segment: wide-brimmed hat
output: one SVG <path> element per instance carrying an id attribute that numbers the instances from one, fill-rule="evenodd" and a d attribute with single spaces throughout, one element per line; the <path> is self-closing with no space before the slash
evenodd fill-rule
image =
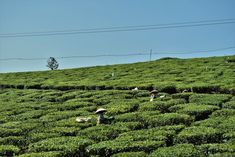
<path id="1" fill-rule="evenodd" d="M 149 92 L 151 93 L 149 94 L 155 94 L 159 92 L 157 90 L 153 90 Z"/>
<path id="2" fill-rule="evenodd" d="M 103 108 L 98 108 L 100 109 L 97 109 L 95 113 L 97 114 L 98 113 L 102 113 L 107 111 L 107 110 Z"/>

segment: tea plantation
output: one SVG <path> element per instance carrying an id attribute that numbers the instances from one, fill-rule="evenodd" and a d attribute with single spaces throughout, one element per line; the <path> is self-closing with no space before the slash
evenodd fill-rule
<path id="1" fill-rule="evenodd" d="M 163 157 L 235 157 L 235 56 L 227 56 L 225 57 L 216 57 L 192 59 L 165 58 L 150 62 L 74 69 L 39 72 L 29 72 L 0 74 L 0 156 L 39 157 Z M 104 124 L 97 125 L 95 112 L 99 108 L 107 108 L 106 117 L 113 117 Z M 156 98 L 150 103 L 149 91 L 156 88 L 159 92 Z M 76 122 L 76 117 L 91 118 L 91 121 L 80 123 Z M 140 90 L 131 90 L 136 87 Z"/>

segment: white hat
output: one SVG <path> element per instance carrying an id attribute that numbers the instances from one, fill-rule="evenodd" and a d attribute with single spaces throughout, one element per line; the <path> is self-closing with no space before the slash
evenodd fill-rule
<path id="1" fill-rule="evenodd" d="M 100 109 L 97 109 L 95 113 L 97 114 L 98 113 L 106 112 L 107 110 L 103 108 L 98 108 Z"/>

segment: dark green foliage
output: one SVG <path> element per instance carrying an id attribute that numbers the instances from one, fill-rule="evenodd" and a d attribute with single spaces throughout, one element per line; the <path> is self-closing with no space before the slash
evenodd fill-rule
<path id="1" fill-rule="evenodd" d="M 42 131 L 46 133 L 50 133 L 59 134 L 61 136 L 75 136 L 80 130 L 80 128 L 78 127 L 50 127 L 52 128 L 47 128 L 44 130 Z"/>
<path id="2" fill-rule="evenodd" d="M 17 155 L 20 151 L 21 150 L 17 147 L 12 145 L 0 145 L 0 156 L 10 156 Z"/>
<path id="3" fill-rule="evenodd" d="M 175 99 L 185 99 L 187 103 L 188 101 L 189 103 L 189 97 L 194 93 L 188 92 L 184 92 L 186 93 L 177 93 L 172 95 L 172 98 Z"/>
<path id="4" fill-rule="evenodd" d="M 0 137 L 0 145 L 8 145 L 8 144 L 17 146 L 21 146 L 25 145 L 27 140 L 26 137 L 20 136 L 9 136 L 7 137 Z"/>
<path id="5" fill-rule="evenodd" d="M 234 142 L 235 138 L 235 134 L 234 130 L 232 130 L 228 132 L 223 134 L 223 138 L 224 140 L 222 141 L 227 141 L 231 140 L 232 141 L 233 140 Z"/>
<path id="6" fill-rule="evenodd" d="M 193 121 L 193 120 L 190 116 L 185 114 L 169 113 L 164 113 L 166 114 L 161 114 L 154 116 L 150 117 L 147 122 L 149 127 L 154 127 L 168 125 L 172 125 L 181 124 L 190 125 Z"/>
<path id="7" fill-rule="evenodd" d="M 226 117 L 221 117 L 209 118 L 203 121 L 201 121 L 195 124 L 197 125 L 209 127 L 212 127 L 220 131 L 220 133 L 227 133 L 235 131 L 235 117 L 233 116 L 230 116 Z"/>
<path id="8" fill-rule="evenodd" d="M 113 141 L 109 140 L 111 141 L 106 141 L 91 145 L 87 149 L 88 154 L 93 155 L 100 155 L 106 157 L 120 152 L 133 151 L 142 151 L 149 152 L 159 147 L 164 146 L 164 142 L 156 141 L 134 141 L 136 142 L 126 140 L 122 141 L 116 140 Z"/>
<path id="9" fill-rule="evenodd" d="M 124 140 L 141 141 L 149 140 L 158 141 L 164 141 L 166 143 L 172 141 L 172 138 L 176 132 L 173 130 L 162 130 L 158 128 L 154 129 L 146 129 L 134 131 L 127 132 L 119 135 L 119 137 L 115 139 L 118 140 Z"/>
<path id="10" fill-rule="evenodd" d="M 18 157 L 63 157 L 64 156 L 62 150 L 61 152 L 59 151 L 48 151 L 50 152 L 46 152 L 34 153 L 28 153 L 17 156 Z"/>
<path id="11" fill-rule="evenodd" d="M 193 94 L 195 95 L 191 95 L 189 99 L 189 102 L 194 103 L 200 104 L 211 105 L 219 106 L 221 107 L 224 102 L 228 101 L 231 97 L 231 95 L 219 94 Z"/>
<path id="12" fill-rule="evenodd" d="M 58 137 L 62 136 L 58 133 L 53 133 L 42 132 L 38 133 L 32 133 L 28 135 L 28 139 L 30 142 L 31 143 L 37 142 L 48 138 Z"/>
<path id="13" fill-rule="evenodd" d="M 178 134 L 176 140 L 175 138 L 175 143 L 190 143 L 198 145 L 198 144 L 211 143 L 216 142 L 220 142 L 222 138 L 222 133 L 221 133 L 215 129 L 210 127 L 205 127 L 201 126 L 195 127 L 197 126 L 193 126 L 185 129 Z"/>
<path id="14" fill-rule="evenodd" d="M 121 101 L 123 100 L 119 101 L 121 100 L 110 103 L 107 105 L 106 105 L 108 110 L 108 114 L 113 115 L 124 113 L 131 112 L 133 112 L 137 110 L 139 106 L 138 101 L 134 100 L 125 100 Z"/>
<path id="15" fill-rule="evenodd" d="M 90 127 L 80 131 L 79 134 L 80 136 L 84 136 L 92 140 L 97 141 L 101 141 L 110 140 L 115 138 L 118 137 L 119 134 L 123 132 L 129 131 L 130 129 L 126 127 L 121 127 L 109 125 L 100 125 L 96 126 Z"/>
<path id="16" fill-rule="evenodd" d="M 195 120 L 202 120 L 208 118 L 209 115 L 216 110 L 220 109 L 218 108 L 220 107 L 209 105 L 205 105 L 189 104 L 185 104 L 181 105 L 177 105 L 173 106 L 169 109 L 171 112 L 175 112 L 180 113 L 187 114 L 191 116 L 194 116 L 195 118 Z"/>
<path id="17" fill-rule="evenodd" d="M 235 153 L 235 144 L 233 143 L 223 143 L 219 144 L 206 144 L 200 145 L 198 149 L 200 149 L 203 153 L 204 151 L 205 155 L 214 156 L 211 154 L 219 155 L 217 154 L 230 153 Z"/>
<path id="18" fill-rule="evenodd" d="M 179 144 L 171 147 L 167 147 L 159 148 L 153 152 L 150 156 L 151 157 L 198 157 L 203 156 L 202 152 L 201 152 L 195 148 L 195 146 L 191 144 Z"/>
<path id="19" fill-rule="evenodd" d="M 209 157 L 234 157 L 235 155 L 235 153 L 230 153 L 227 152 L 223 153 L 218 153 L 209 155 Z"/>
<path id="20" fill-rule="evenodd" d="M 168 101 L 159 101 L 159 100 L 151 102 L 146 102 L 141 104 L 139 108 L 140 111 L 159 111 L 163 113 L 169 112 L 169 109 L 170 107 L 178 104 L 183 104 L 187 102 L 183 99 L 172 99 Z"/>
<path id="21" fill-rule="evenodd" d="M 213 113 L 210 117 L 213 117 L 211 118 L 216 117 L 223 117 L 234 116 L 235 114 L 235 109 L 220 109 L 222 110 L 218 110 L 214 112 Z"/>
<path id="22" fill-rule="evenodd" d="M 235 109 L 235 97 L 234 97 L 229 101 L 227 102 L 222 105 L 223 108 L 234 109 Z"/>
<path id="23" fill-rule="evenodd" d="M 142 152 L 124 152 L 115 154 L 110 157 L 145 157 L 148 155 L 146 153 L 141 151 Z"/>
<path id="24" fill-rule="evenodd" d="M 174 93 L 180 89 L 186 89 L 193 87 L 194 92 L 224 92 L 232 93 L 232 89 L 234 89 L 234 79 L 235 75 L 233 70 L 234 68 L 233 62 L 230 62 L 230 58 L 227 63 L 225 61 L 227 57 L 210 57 L 212 58 L 184 59 L 158 60 L 153 62 L 149 62 L 121 65 L 104 66 L 75 69 L 71 69 L 58 71 L 31 72 L 4 74 L 0 74 L 1 88 L 16 88 L 23 89 L 21 88 L 52 89 L 66 90 L 77 89 L 83 90 L 110 89 L 133 89 L 133 87 L 140 87 L 140 89 L 151 90 L 151 88 L 156 87 L 161 91 L 172 93 Z M 114 77 L 110 76 L 113 72 L 116 73 Z M 235 56 L 230 56 L 228 57 L 232 58 Z"/>
<path id="25" fill-rule="evenodd" d="M 116 127 L 127 128 L 131 130 L 137 130 L 143 128 L 143 124 L 140 122 L 118 122 L 114 124 L 115 127 L 118 126 Z"/>
<path id="26" fill-rule="evenodd" d="M 85 151 L 85 147 L 91 144 L 92 142 L 91 140 L 85 139 L 78 137 L 58 137 L 54 138 L 51 138 L 34 143 L 29 145 L 29 152 L 34 152 L 53 151 L 63 151 L 63 153 L 67 156 L 72 156 L 76 154 L 84 153 Z"/>
<path id="27" fill-rule="evenodd" d="M 0 128 L 0 137 L 13 136 L 17 136 L 23 134 L 23 131 L 20 129 L 14 129 L 4 128 Z"/>
<path id="28" fill-rule="evenodd" d="M 127 122 L 136 121 L 143 122 L 144 124 L 146 123 L 147 125 L 148 118 L 149 120 L 151 116 L 154 116 L 160 114 L 160 112 L 158 111 L 149 111 L 143 112 L 139 111 L 141 112 L 135 112 L 127 113 L 115 116 L 115 121 Z"/>

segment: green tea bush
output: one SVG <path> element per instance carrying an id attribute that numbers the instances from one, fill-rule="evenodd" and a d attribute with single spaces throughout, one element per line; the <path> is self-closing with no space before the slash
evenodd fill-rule
<path id="1" fill-rule="evenodd" d="M 139 152 L 124 152 L 115 154 L 110 157 L 146 157 L 147 155 L 145 152 L 141 151 Z"/>
<path id="2" fill-rule="evenodd" d="M 23 131 L 20 129 L 13 128 L 15 129 L 8 128 L 4 128 L 0 127 L 0 137 L 15 136 L 19 136 L 23 134 Z"/>
<path id="3" fill-rule="evenodd" d="M 0 145 L 0 156 L 12 156 L 16 155 L 20 152 L 20 148 L 16 147 L 18 146 L 8 145 Z"/>
<path id="4" fill-rule="evenodd" d="M 111 98 L 110 97 L 107 97 L 103 98 L 93 99 L 93 103 L 97 106 L 100 106 L 108 104 L 111 102 Z"/>
<path id="5" fill-rule="evenodd" d="M 200 122 L 199 122 L 194 125 L 199 126 L 197 125 L 208 127 L 212 127 L 220 131 L 220 133 L 228 133 L 234 131 L 235 131 L 235 118 L 234 116 L 230 116 L 228 117 L 220 117 L 210 118 Z"/>
<path id="6" fill-rule="evenodd" d="M 195 95 L 191 95 L 189 99 L 189 102 L 198 104 L 213 105 L 221 107 L 223 103 L 228 102 L 231 97 L 231 95 L 225 94 L 193 94 Z"/>
<path id="7" fill-rule="evenodd" d="M 208 118 L 209 115 L 216 110 L 220 109 L 218 108 L 220 107 L 209 105 L 205 105 L 189 104 L 185 104 L 181 105 L 176 105 L 169 108 L 170 111 L 173 112 L 181 113 L 190 115 L 191 116 L 195 117 L 195 120 L 202 120 Z"/>
<path id="8" fill-rule="evenodd" d="M 235 114 L 235 109 L 220 109 L 222 110 L 218 110 L 212 113 L 211 117 L 210 115 L 211 118 L 218 117 L 225 117 L 234 116 Z"/>
<path id="9" fill-rule="evenodd" d="M 65 119 L 72 117 L 80 116 L 89 114 L 89 112 L 81 110 L 76 110 L 74 111 L 58 111 L 50 113 L 41 117 L 40 118 L 41 121 L 44 122 L 52 122 L 60 120 Z"/>
<path id="10" fill-rule="evenodd" d="M 182 104 L 186 103 L 186 100 L 182 99 L 171 99 L 171 100 L 164 102 L 166 101 L 158 101 L 154 102 L 154 105 L 156 110 L 160 110 L 160 112 L 165 113 L 169 112 L 169 108 L 172 106 L 180 104 Z"/>
<path id="11" fill-rule="evenodd" d="M 62 151 L 50 151 L 48 152 L 43 152 L 31 153 L 27 153 L 17 156 L 18 157 L 63 157 L 64 155 Z"/>
<path id="12" fill-rule="evenodd" d="M 234 157 L 235 155 L 235 153 L 223 152 L 225 153 L 222 153 L 210 154 L 209 157 Z"/>
<path id="13" fill-rule="evenodd" d="M 138 101 L 134 100 L 129 101 L 125 100 L 127 101 L 120 101 L 112 102 L 105 106 L 107 106 L 108 113 L 106 114 L 115 115 L 123 113 L 132 112 L 133 112 L 137 110 L 139 106 Z"/>
<path id="14" fill-rule="evenodd" d="M 51 138 L 34 143 L 30 144 L 29 147 L 28 151 L 30 152 L 34 152 L 53 151 L 64 151 L 62 152 L 66 155 L 64 156 L 72 156 L 80 154 L 84 154 L 85 150 L 85 146 L 86 147 L 91 144 L 92 144 L 92 141 L 90 140 L 79 137 L 57 137 L 55 138 Z"/>
<path id="15" fill-rule="evenodd" d="M 235 140 L 235 132 L 233 131 L 229 131 L 231 132 L 224 133 L 223 136 L 223 141 Z"/>
<path id="16" fill-rule="evenodd" d="M 139 109 L 141 111 L 156 111 L 158 110 L 163 113 L 169 112 L 169 108 L 172 106 L 177 105 L 175 104 L 180 104 L 186 102 L 182 99 L 176 99 L 172 100 L 166 101 L 161 101 L 157 100 L 152 102 L 149 102 L 141 103 Z"/>
<path id="17" fill-rule="evenodd" d="M 118 127 L 127 128 L 131 130 L 137 130 L 143 128 L 143 124 L 140 122 L 118 122 L 114 124 L 111 124 L 116 127 Z"/>
<path id="18" fill-rule="evenodd" d="M 5 130 L 5 133 L 8 134 L 4 136 L 12 135 L 14 136 L 14 135 L 18 136 L 16 135 L 25 135 L 29 132 L 37 128 L 42 126 L 41 123 L 39 123 L 37 119 L 31 119 L 33 120 L 21 121 L 15 121 L 9 122 L 2 124 L 1 123 L 0 129 L 1 131 L 1 127 L 6 129 Z M 4 131 L 2 131 L 3 134 L 4 132 Z M 1 135 L 1 134 L 0 132 L 0 137 Z"/>
<path id="19" fill-rule="evenodd" d="M 144 102 L 146 103 L 141 103 L 139 107 L 139 111 L 157 111 L 157 107 L 158 108 L 154 103 L 155 102 Z"/>
<path id="20" fill-rule="evenodd" d="M 199 149 L 203 152 L 204 152 L 206 156 L 214 154 L 215 154 L 219 155 L 216 153 L 235 153 L 235 144 L 233 143 L 215 143 L 211 144 L 203 144 L 199 146 Z"/>
<path id="21" fill-rule="evenodd" d="M 216 142 L 220 142 L 222 137 L 222 133 L 221 133 L 215 129 L 210 127 L 198 126 L 194 126 L 186 128 L 178 134 L 175 140 L 175 143 L 188 143 L 197 144 L 211 143 Z"/>
<path id="22" fill-rule="evenodd" d="M 49 133 L 53 133 L 58 134 L 62 136 L 75 136 L 80 130 L 80 128 L 78 127 L 52 127 L 50 128 L 46 128 L 43 132 Z"/>
<path id="23" fill-rule="evenodd" d="M 172 98 L 175 99 L 185 99 L 187 103 L 188 101 L 189 103 L 189 97 L 194 94 L 190 92 L 186 92 L 184 93 L 178 93 L 172 94 Z"/>
<path id="24" fill-rule="evenodd" d="M 21 136 L 9 136 L 7 137 L 0 137 L 0 145 L 13 145 L 18 146 L 25 145 L 27 142 L 25 137 Z"/>
<path id="25" fill-rule="evenodd" d="M 126 127 L 122 127 L 104 124 L 101 125 L 90 127 L 80 131 L 78 134 L 80 136 L 85 136 L 85 137 L 95 141 L 101 141 L 110 140 L 115 138 L 118 137 L 119 134 L 123 132 L 129 131 L 130 129 Z"/>
<path id="26" fill-rule="evenodd" d="M 93 99 L 87 98 L 75 98 L 77 99 L 72 99 L 67 101 L 61 104 L 61 109 L 62 107 L 64 111 L 65 110 L 70 110 L 74 107 L 75 108 L 87 107 L 96 105 L 93 103 Z M 65 105 L 65 108 L 63 108 L 63 104 Z"/>
<path id="27" fill-rule="evenodd" d="M 143 112 L 139 111 L 140 112 L 134 112 L 126 113 L 115 116 L 115 121 L 124 122 L 128 122 L 137 121 L 145 123 L 147 123 L 148 119 L 152 116 L 158 115 L 161 113 L 158 111 L 147 111 Z"/>
<path id="28" fill-rule="evenodd" d="M 111 140 L 109 141 L 105 141 L 95 144 L 91 145 L 87 147 L 87 151 L 89 155 L 99 155 L 105 157 L 107 157 L 113 154 L 120 153 L 118 152 L 136 151 L 140 151 L 149 152 L 160 147 L 165 146 L 165 143 L 160 141 L 134 141 L 136 142 L 126 140 L 122 141 L 116 140 Z"/>
<path id="29" fill-rule="evenodd" d="M 169 125 L 176 125 L 181 124 L 190 125 L 193 121 L 193 120 L 190 116 L 185 114 L 171 113 L 164 113 L 166 114 L 161 114 L 154 116 L 150 117 L 147 122 L 149 127 L 155 127 Z"/>
<path id="30" fill-rule="evenodd" d="M 227 102 L 222 105 L 222 108 L 235 109 L 235 97 L 234 97 L 229 101 Z"/>
<path id="31" fill-rule="evenodd" d="M 33 111 L 28 111 L 24 113 L 16 115 L 14 119 L 18 120 L 22 120 L 35 119 L 39 118 L 44 115 L 47 114 L 47 111 L 43 110 L 31 110 Z"/>
<path id="32" fill-rule="evenodd" d="M 28 138 L 27 136 L 29 142 L 32 143 L 33 143 L 46 139 L 51 138 L 58 137 L 62 136 L 58 133 L 50 133 L 44 132 L 40 132 L 38 133 L 32 133 L 28 134 Z"/>
<path id="33" fill-rule="evenodd" d="M 199 84 L 195 84 L 192 88 L 193 92 L 200 93 L 210 93 L 214 92 L 218 93 L 220 90 L 220 86 L 216 85 L 202 84 L 203 85 Z M 212 79 L 219 78 L 219 76 L 223 75 L 223 72 L 215 73 L 214 71 L 214 78 Z"/>
<path id="34" fill-rule="evenodd" d="M 176 132 L 173 130 L 160 130 L 159 128 L 153 129 L 147 129 L 132 131 L 126 132 L 119 135 L 120 136 L 115 139 L 117 140 L 121 140 L 126 141 L 124 140 L 139 141 L 161 141 L 165 142 L 166 145 L 172 144 L 172 139 Z"/>
<path id="35" fill-rule="evenodd" d="M 198 157 L 203 156 L 202 152 L 201 152 L 195 148 L 196 147 L 192 144 L 177 144 L 179 145 L 175 145 L 170 147 L 164 147 L 156 149 L 153 153 L 150 154 L 150 157 Z"/>

